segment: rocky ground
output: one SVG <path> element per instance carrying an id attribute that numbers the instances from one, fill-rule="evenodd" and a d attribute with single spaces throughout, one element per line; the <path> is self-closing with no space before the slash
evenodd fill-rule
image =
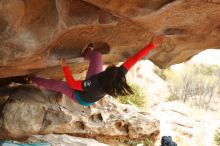
<path id="1" fill-rule="evenodd" d="M 194 109 L 182 103 L 176 102 L 165 102 L 158 105 L 152 112 L 153 113 L 157 115 L 157 116 L 160 120 L 160 134 L 161 136 L 166 135 L 171 135 L 176 142 L 177 142 L 179 146 L 216 146 L 215 142 L 214 141 L 215 130 L 219 127 L 220 123 L 220 119 L 216 118 L 214 118 L 217 113 L 218 112 L 208 112 L 204 111 L 200 113 L 200 117 L 198 119 L 198 112 L 194 111 L 199 109 Z M 155 145 L 159 145 L 159 142 Z"/>
<path id="2" fill-rule="evenodd" d="M 28 140 L 26 140 L 26 142 L 31 143 L 42 141 L 45 141 L 51 144 L 51 146 L 109 146 L 106 144 L 100 143 L 97 141 L 93 139 L 84 138 L 76 137 L 68 135 L 62 134 L 63 135 L 49 134 L 47 135 L 34 135 L 28 138 Z"/>
<path id="3" fill-rule="evenodd" d="M 132 70 L 128 75 L 131 80 L 138 83 L 143 90 L 147 91 L 146 97 L 147 99 L 147 107 L 144 109 L 153 114 L 160 122 L 160 137 L 165 136 L 163 135 L 168 135 L 172 136 L 174 140 L 178 143 L 178 146 L 217 146 L 214 142 L 214 137 L 215 131 L 220 125 L 220 121 L 219 110 L 216 111 L 199 109 L 183 103 L 176 101 L 169 101 L 168 97 L 170 96 L 166 83 L 157 73 L 158 68 L 153 64 L 149 61 L 146 60 L 138 63 Z M 160 141 L 159 137 L 156 146 L 160 146 Z M 215 101 L 215 108 L 219 102 Z M 201 60 L 204 61 L 204 58 Z"/>

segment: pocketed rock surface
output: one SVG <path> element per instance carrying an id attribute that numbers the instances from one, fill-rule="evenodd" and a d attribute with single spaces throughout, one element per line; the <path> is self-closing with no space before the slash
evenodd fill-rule
<path id="1" fill-rule="evenodd" d="M 120 104 L 111 97 L 106 97 L 94 105 L 88 107 L 84 107 L 74 103 L 69 98 L 62 96 L 55 92 L 44 90 L 28 85 L 21 85 L 14 89 L 14 91 L 5 99 L 1 105 L 0 130 L 0 139 L 21 139 L 38 134 L 43 134 L 43 135 L 52 133 L 61 134 L 69 134 L 75 136 L 94 138 L 98 137 L 102 137 L 124 139 L 144 139 L 148 138 L 155 142 L 159 133 L 159 121 L 146 112 L 143 112 L 131 106 Z"/>

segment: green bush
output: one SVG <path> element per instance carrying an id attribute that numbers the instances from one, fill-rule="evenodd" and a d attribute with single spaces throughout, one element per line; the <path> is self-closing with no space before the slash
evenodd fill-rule
<path id="1" fill-rule="evenodd" d="M 177 97 L 173 94 L 172 94 L 168 97 L 168 101 L 173 101 L 177 100 Z"/>
<path id="2" fill-rule="evenodd" d="M 136 84 L 132 84 L 131 87 L 134 93 L 134 94 L 129 95 L 125 96 L 119 96 L 118 99 L 122 104 L 130 104 L 140 108 L 144 108 L 146 104 L 146 96 L 143 90 L 137 85 Z"/>
<path id="3" fill-rule="evenodd" d="M 216 132 L 215 137 L 215 141 L 218 146 L 220 146 L 220 127 Z"/>
<path id="4" fill-rule="evenodd" d="M 139 144 L 143 144 L 145 146 L 153 146 L 154 145 L 152 141 L 150 139 L 146 138 L 145 140 L 133 140 L 129 139 L 129 140 L 120 139 L 119 142 L 129 146 L 137 146 Z"/>

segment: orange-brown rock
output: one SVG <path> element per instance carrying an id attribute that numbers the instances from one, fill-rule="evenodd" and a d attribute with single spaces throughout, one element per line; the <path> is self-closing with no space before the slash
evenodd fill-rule
<path id="1" fill-rule="evenodd" d="M 111 45 L 112 49 L 111 53 L 105 56 L 105 63 L 116 63 L 125 59 L 149 42 L 154 35 L 158 33 L 164 33 L 169 38 L 163 46 L 159 48 L 157 53 L 149 59 L 162 68 L 185 61 L 204 49 L 211 48 L 218 48 L 220 45 L 220 0 L 147 0 L 61 0 L 63 1 L 55 0 L 0 0 L 0 78 L 22 75 L 36 72 L 45 76 L 52 77 L 59 77 L 62 75 L 59 66 L 58 58 L 64 58 L 70 62 L 73 73 L 78 73 L 86 69 L 87 62 L 79 60 L 81 48 L 90 42 L 97 41 L 106 41 Z"/>

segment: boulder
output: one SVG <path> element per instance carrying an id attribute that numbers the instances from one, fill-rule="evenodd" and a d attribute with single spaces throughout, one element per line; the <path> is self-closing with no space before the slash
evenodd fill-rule
<path id="1" fill-rule="evenodd" d="M 177 101 L 173 101 L 171 102 L 162 102 L 151 111 L 152 114 L 160 120 L 160 137 L 165 136 L 172 136 L 174 141 L 179 145 L 182 146 L 189 146 L 194 145 L 192 146 L 207 145 L 215 145 L 214 142 L 213 136 L 215 135 L 216 130 L 219 126 L 220 122 L 217 118 L 215 118 L 216 113 L 198 109 Z M 156 145 L 159 145 L 160 141 L 156 141 Z"/>
<path id="2" fill-rule="evenodd" d="M 159 133 L 159 121 L 146 112 L 143 112 L 129 105 L 120 105 L 114 98 L 107 96 L 101 101 L 89 107 L 84 107 L 73 102 L 70 98 L 62 96 L 58 93 L 47 90 L 40 89 L 30 85 L 19 85 L 10 94 L 1 107 L 0 124 L 0 139 L 19 139 L 42 133 L 43 135 L 52 133 L 63 134 L 70 134 L 75 136 L 95 138 L 99 137 L 103 137 L 123 139 L 148 139 L 155 141 Z"/>

